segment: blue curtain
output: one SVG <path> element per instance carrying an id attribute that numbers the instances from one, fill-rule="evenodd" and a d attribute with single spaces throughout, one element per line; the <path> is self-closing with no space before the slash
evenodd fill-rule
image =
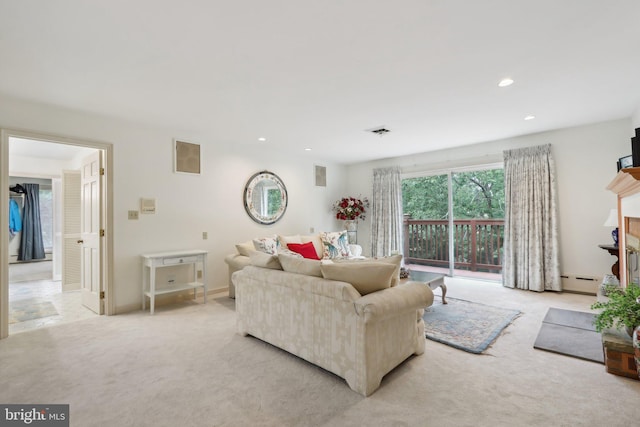
<path id="1" fill-rule="evenodd" d="M 22 226 L 22 230 L 18 260 L 25 261 L 45 258 L 40 215 L 39 194 L 39 184 L 23 184 L 25 191 L 25 195 L 23 211 Z"/>

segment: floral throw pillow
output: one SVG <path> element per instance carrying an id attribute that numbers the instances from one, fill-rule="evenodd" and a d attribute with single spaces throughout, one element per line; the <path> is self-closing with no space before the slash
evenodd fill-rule
<path id="1" fill-rule="evenodd" d="M 258 251 L 263 252 L 268 254 L 277 255 L 278 249 L 278 240 L 277 235 L 273 235 L 275 236 L 266 237 L 253 240 L 254 247 Z"/>
<path id="2" fill-rule="evenodd" d="M 350 257 L 351 255 L 348 243 L 347 232 L 346 231 L 334 232 L 321 232 L 320 236 L 323 246 L 323 259 L 328 259 Z"/>

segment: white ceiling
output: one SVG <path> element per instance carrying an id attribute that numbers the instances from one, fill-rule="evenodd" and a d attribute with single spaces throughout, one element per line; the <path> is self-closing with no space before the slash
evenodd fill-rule
<path id="1" fill-rule="evenodd" d="M 640 105 L 640 0 L 395 0 L 320 0 L 168 1 L 150 0 L 94 2 L 83 0 L 0 0 L 0 93 L 168 128 L 178 136 L 193 135 L 201 144 L 259 144 L 257 137 L 264 137 L 274 149 L 297 153 L 312 147 L 311 156 L 347 163 L 415 153 L 630 116 Z M 392 132 L 380 138 L 363 130 L 385 125 Z M 507 75 L 516 81 L 511 87 L 497 88 L 497 82 Z M 536 120 L 523 121 L 528 113 L 536 116 Z"/>

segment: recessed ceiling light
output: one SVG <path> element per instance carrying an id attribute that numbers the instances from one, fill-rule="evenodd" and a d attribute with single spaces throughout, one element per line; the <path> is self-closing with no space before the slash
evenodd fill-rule
<path id="1" fill-rule="evenodd" d="M 506 87 L 512 85 L 514 82 L 514 80 L 510 78 L 503 78 L 498 84 L 499 87 Z"/>
<path id="2" fill-rule="evenodd" d="M 264 137 L 260 137 L 259 136 L 258 141 L 263 142 L 267 141 L 266 140 L 266 138 Z"/>
<path id="3" fill-rule="evenodd" d="M 536 118 L 536 116 L 532 115 L 528 115 L 524 117 L 524 120 L 529 121 L 527 120 L 532 120 Z"/>
<path id="4" fill-rule="evenodd" d="M 303 150 L 308 151 L 312 151 L 312 148 L 306 148 Z"/>

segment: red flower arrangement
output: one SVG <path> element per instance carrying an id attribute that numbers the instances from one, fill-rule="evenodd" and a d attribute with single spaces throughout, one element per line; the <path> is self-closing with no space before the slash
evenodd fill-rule
<path id="1" fill-rule="evenodd" d="M 345 220 L 365 219 L 365 215 L 366 210 L 369 206 L 369 202 L 366 197 L 361 199 L 350 197 L 345 197 L 340 200 L 335 202 L 332 209 L 336 212 L 336 219 Z"/>

